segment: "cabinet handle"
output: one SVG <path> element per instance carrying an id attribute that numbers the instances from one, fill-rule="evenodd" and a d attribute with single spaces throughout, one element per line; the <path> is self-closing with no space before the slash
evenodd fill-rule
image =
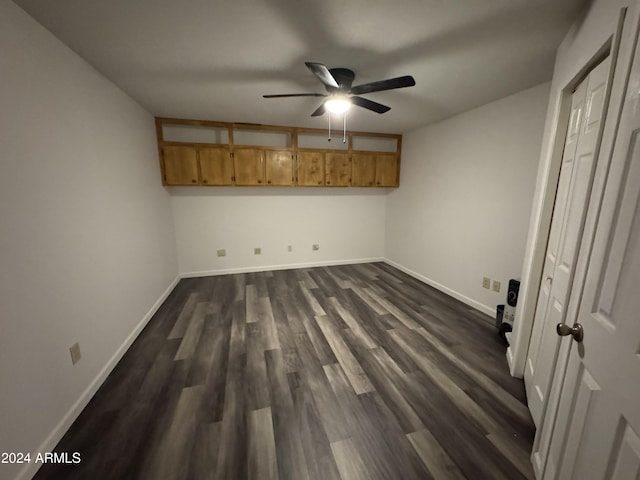
<path id="1" fill-rule="evenodd" d="M 207 183 L 209 182 L 205 179 L 204 178 L 202 182 L 206 184 Z"/>
<path id="2" fill-rule="evenodd" d="M 262 183 L 262 180 L 258 180 L 257 183 L 260 184 Z"/>
<path id="3" fill-rule="evenodd" d="M 271 184 L 271 180 L 267 180 L 269 181 L 266 183 Z"/>
<path id="4" fill-rule="evenodd" d="M 197 180 L 196 179 L 192 179 L 192 183 L 197 183 Z"/>
<path id="5" fill-rule="evenodd" d="M 322 182 L 320 181 L 318 181 L 318 185 L 321 185 Z"/>
<path id="6" fill-rule="evenodd" d="M 327 181 L 326 184 L 329 185 L 332 183 L 329 181 Z"/>

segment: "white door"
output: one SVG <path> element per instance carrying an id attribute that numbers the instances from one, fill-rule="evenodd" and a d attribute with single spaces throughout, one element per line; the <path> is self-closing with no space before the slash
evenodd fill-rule
<path id="1" fill-rule="evenodd" d="M 555 332 L 556 324 L 565 321 L 566 307 L 574 276 L 576 258 L 592 181 L 596 155 L 601 135 L 601 126 L 607 90 L 607 80 L 609 76 L 610 61 L 608 57 L 594 68 L 577 88 L 572 97 L 572 104 L 550 232 L 532 332 L 524 376 L 528 403 L 534 423 L 539 427 L 553 376 L 559 347 L 559 340 Z"/>
<path id="2" fill-rule="evenodd" d="M 602 169 L 602 178 L 606 180 L 601 208 L 590 209 L 587 230 L 595 231 L 591 250 L 586 252 L 584 260 L 588 265 L 583 294 L 580 300 L 576 323 L 583 327 L 584 342 L 578 343 L 570 337 L 561 339 L 569 349 L 569 358 L 559 399 L 558 412 L 552 436 L 547 468 L 543 475 L 544 480 L 561 479 L 617 479 L 640 479 L 640 136 L 640 48 L 636 51 L 608 175 L 606 169 Z"/>

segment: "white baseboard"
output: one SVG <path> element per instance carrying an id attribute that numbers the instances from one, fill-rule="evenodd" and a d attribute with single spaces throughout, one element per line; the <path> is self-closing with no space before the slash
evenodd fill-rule
<path id="1" fill-rule="evenodd" d="M 464 295 L 408 268 L 395 262 L 385 258 L 383 261 L 388 264 L 421 281 L 474 308 L 490 316 L 495 317 L 496 313 L 495 309 L 483 304 Z"/>
<path id="2" fill-rule="evenodd" d="M 514 370 L 514 360 L 513 350 L 511 346 L 511 345 L 507 348 L 506 352 L 506 356 L 511 376 L 517 378 L 523 378 L 525 374 L 517 374 L 519 373 Z M 509 340 L 510 345 L 511 344 L 511 340 Z"/>
<path id="3" fill-rule="evenodd" d="M 247 273 L 267 271 L 306 268 L 325 266 L 346 265 L 353 264 L 377 262 L 385 261 L 385 258 L 363 258 L 361 259 L 339 260 L 315 262 L 302 263 L 278 265 L 234 268 L 214 270 L 186 272 L 180 274 L 181 278 L 189 278 L 243 273 Z"/>
<path id="4" fill-rule="evenodd" d="M 388 259 L 384 259 L 384 262 L 439 290 L 486 314 L 492 317 L 496 315 L 495 309 L 480 303 L 464 295 L 441 284 Z M 514 375 L 513 366 L 514 357 L 511 347 L 508 347 L 506 351 L 506 355 L 511 375 L 517 378 L 522 378 L 522 374 L 521 376 Z M 511 337 L 510 333 L 506 334 Z"/>
<path id="5" fill-rule="evenodd" d="M 68 411 L 41 445 L 31 454 L 34 458 L 37 452 L 52 452 L 56 446 L 73 423 L 92 398 L 114 368 L 153 316 L 175 287 L 180 279 L 180 275 L 175 278 L 159 298 L 144 316 L 90 384 Z M 37 464 L 33 462 L 26 465 L 18 474 L 15 480 L 26 480 L 33 477 L 42 464 Z"/>

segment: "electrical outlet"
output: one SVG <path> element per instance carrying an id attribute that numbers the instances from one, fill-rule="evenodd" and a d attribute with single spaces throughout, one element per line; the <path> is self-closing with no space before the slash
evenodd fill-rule
<path id="1" fill-rule="evenodd" d="M 313 244 L 312 249 L 314 251 L 318 251 L 319 249 L 319 244 Z"/>
<path id="2" fill-rule="evenodd" d="M 482 287 L 486 289 L 490 289 L 491 287 L 491 279 L 488 277 L 483 277 L 482 283 Z"/>
<path id="3" fill-rule="evenodd" d="M 75 344 L 71 346 L 69 350 L 70 352 L 72 364 L 75 365 L 81 358 L 81 354 L 79 344 L 77 341 Z"/>
<path id="4" fill-rule="evenodd" d="M 217 251 L 217 255 L 218 257 L 222 257 L 226 256 L 226 250 L 224 249 L 218 249 Z"/>
<path id="5" fill-rule="evenodd" d="M 287 250 L 288 252 L 292 252 L 292 245 L 288 245 Z"/>
<path id="6" fill-rule="evenodd" d="M 493 282 L 493 291 L 496 292 L 500 292 L 501 284 L 499 281 L 495 280 Z"/>
<path id="7" fill-rule="evenodd" d="M 254 255 L 260 255 L 261 253 L 261 249 L 260 247 L 256 247 L 255 249 L 254 247 Z"/>

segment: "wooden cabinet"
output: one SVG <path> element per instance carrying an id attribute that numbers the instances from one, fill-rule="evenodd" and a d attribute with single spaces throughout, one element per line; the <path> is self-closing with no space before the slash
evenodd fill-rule
<path id="1" fill-rule="evenodd" d="M 233 161 L 228 147 L 202 147 L 198 149 L 198 158 L 200 166 L 201 180 L 201 185 L 218 186 L 229 186 L 234 184 L 234 170 Z"/>
<path id="2" fill-rule="evenodd" d="M 351 162 L 348 153 L 344 153 L 340 152 L 332 153 L 327 152 L 325 155 L 325 184 L 328 186 L 341 186 L 345 187 L 350 185 L 351 181 Z"/>
<path id="3" fill-rule="evenodd" d="M 168 186 L 200 185 L 213 186 L 233 185 L 234 172 L 233 164 L 228 147 L 200 147 L 167 145 L 162 148 L 163 156 L 164 184 Z"/>
<path id="4" fill-rule="evenodd" d="M 336 149 L 328 148 L 324 130 L 309 128 L 164 118 L 156 118 L 156 131 L 159 149 L 163 184 L 169 186 L 300 186 L 357 187 L 398 187 L 402 136 L 394 134 L 355 132 L 347 132 L 348 144 Z"/>
<path id="5" fill-rule="evenodd" d="M 189 146 L 165 146 L 162 148 L 163 180 L 165 185 L 171 186 L 190 185 L 197 185 L 199 182 L 199 174 L 196 148 Z"/>
<path id="6" fill-rule="evenodd" d="M 357 187 L 370 187 L 374 185 L 375 179 L 375 155 L 371 153 L 354 153 L 352 157 L 352 186 Z"/>
<path id="7" fill-rule="evenodd" d="M 294 184 L 294 177 L 293 156 L 291 152 L 287 150 L 266 150 L 258 148 L 236 148 L 234 151 L 235 184 L 243 186 L 262 186 L 266 185 L 275 186 L 290 186 Z"/>
<path id="8" fill-rule="evenodd" d="M 352 164 L 352 186 L 363 187 L 369 187 L 373 186 L 382 187 L 396 187 L 398 184 L 399 166 L 397 154 L 391 153 L 354 153 Z"/>
<path id="9" fill-rule="evenodd" d="M 386 154 L 375 154 L 375 185 L 382 187 L 394 187 L 398 186 L 398 180 L 399 168 L 397 155 L 392 153 Z"/>
<path id="10" fill-rule="evenodd" d="M 297 184 L 300 186 L 320 186 L 324 185 L 324 173 L 325 169 L 324 160 L 325 154 L 322 152 L 306 152 L 299 152 L 297 156 Z"/>
<path id="11" fill-rule="evenodd" d="M 265 176 L 264 163 L 264 151 L 260 149 L 248 148 L 235 149 L 233 157 L 234 161 L 235 179 L 236 185 L 246 186 L 257 185 L 264 185 Z"/>
<path id="12" fill-rule="evenodd" d="M 294 171 L 293 154 L 289 151 L 265 150 L 265 173 L 267 185 L 278 186 L 289 186 L 294 185 Z"/>

